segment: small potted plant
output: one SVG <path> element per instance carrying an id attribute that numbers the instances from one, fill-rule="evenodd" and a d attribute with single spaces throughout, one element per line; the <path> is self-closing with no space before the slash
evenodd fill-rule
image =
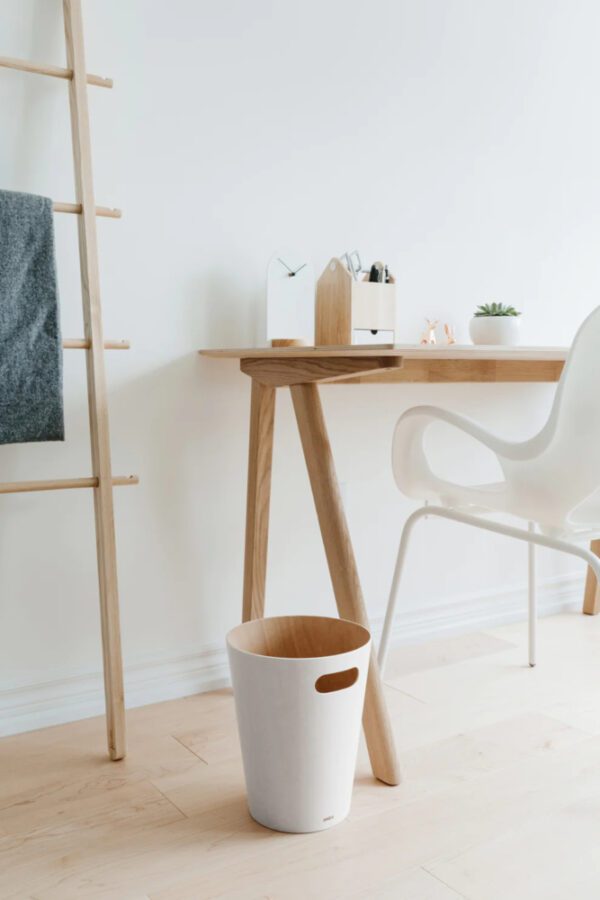
<path id="1" fill-rule="evenodd" d="M 507 345 L 514 345 L 519 343 L 520 319 L 521 313 L 513 307 L 499 303 L 494 302 L 478 306 L 470 322 L 469 329 L 470 337 L 474 344 Z"/>

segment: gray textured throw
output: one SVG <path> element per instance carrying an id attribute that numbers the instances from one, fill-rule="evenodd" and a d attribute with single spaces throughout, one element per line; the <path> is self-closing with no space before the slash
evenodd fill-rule
<path id="1" fill-rule="evenodd" d="M 52 203 L 48 198 L 16 192 L 0 191 L 0 444 L 64 440 L 62 380 L 62 351 L 54 247 L 54 233 Z"/>

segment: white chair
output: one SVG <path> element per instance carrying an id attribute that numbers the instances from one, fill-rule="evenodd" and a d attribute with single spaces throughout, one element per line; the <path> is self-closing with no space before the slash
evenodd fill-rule
<path id="1" fill-rule="evenodd" d="M 529 664 L 535 666 L 535 544 L 576 555 L 587 562 L 600 582 L 600 559 L 590 551 L 576 544 L 600 536 L 600 310 L 598 306 L 584 322 L 574 340 L 558 386 L 549 419 L 540 432 L 525 442 L 507 442 L 491 434 L 466 418 L 434 406 L 419 406 L 410 409 L 400 417 L 395 429 L 392 452 L 393 473 L 398 487 L 407 496 L 424 501 L 424 505 L 410 515 L 403 527 L 379 652 L 379 661 L 382 671 L 385 663 L 400 581 L 409 539 L 415 523 L 425 516 L 437 516 L 472 525 L 529 542 Z M 505 479 L 498 483 L 464 486 L 441 479 L 431 469 L 424 448 L 424 435 L 430 423 L 442 421 L 476 439 L 495 454 Z M 503 524 L 483 518 L 491 513 L 509 513 L 527 522 L 527 528 Z"/>

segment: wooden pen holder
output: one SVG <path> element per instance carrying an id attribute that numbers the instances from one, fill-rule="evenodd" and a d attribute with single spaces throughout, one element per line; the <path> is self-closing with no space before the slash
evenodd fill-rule
<path id="1" fill-rule="evenodd" d="M 319 346 L 394 343 L 396 331 L 396 287 L 393 277 L 388 284 L 356 280 L 339 258 L 332 258 L 317 282 L 315 313 L 315 345 Z"/>

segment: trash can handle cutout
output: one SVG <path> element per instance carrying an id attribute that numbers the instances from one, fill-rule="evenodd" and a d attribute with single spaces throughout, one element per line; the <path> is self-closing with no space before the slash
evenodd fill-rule
<path id="1" fill-rule="evenodd" d="M 315 688 L 318 693 L 326 693 L 338 691 L 348 688 L 355 684 L 359 676 L 359 671 L 357 667 L 353 667 L 345 670 L 323 675 L 318 678 L 315 683 Z"/>

